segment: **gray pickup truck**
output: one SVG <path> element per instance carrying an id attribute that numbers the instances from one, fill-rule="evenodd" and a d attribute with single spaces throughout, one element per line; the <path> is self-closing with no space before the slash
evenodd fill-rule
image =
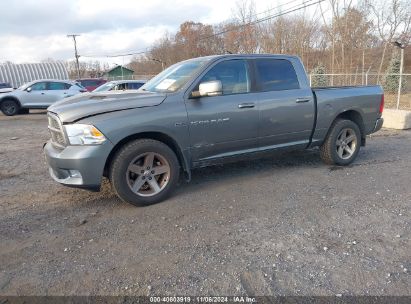
<path id="1" fill-rule="evenodd" d="M 65 185 L 99 190 L 103 175 L 108 177 L 116 194 L 124 201 L 137 205 L 147 205 L 164 200 L 176 186 L 181 169 L 189 181 L 192 169 L 280 150 L 305 149 L 319 146 L 320 156 L 327 164 L 348 165 L 356 158 L 360 147 L 365 145 L 366 135 L 377 131 L 381 128 L 384 97 L 381 86 L 354 87 L 310 88 L 303 65 L 298 57 L 282 55 L 218 55 L 187 60 L 173 65 L 149 81 L 137 91 L 89 93 L 72 97 L 48 107 L 48 117 L 51 139 L 45 144 L 44 149 L 50 173 L 54 180 Z"/>

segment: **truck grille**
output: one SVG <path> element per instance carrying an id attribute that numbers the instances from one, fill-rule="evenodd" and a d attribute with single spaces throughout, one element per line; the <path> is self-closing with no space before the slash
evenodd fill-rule
<path id="1" fill-rule="evenodd" d="M 48 112 L 48 127 L 49 131 L 50 131 L 52 144 L 53 144 L 58 147 L 61 148 L 65 147 L 66 143 L 61 123 L 57 115 Z"/>

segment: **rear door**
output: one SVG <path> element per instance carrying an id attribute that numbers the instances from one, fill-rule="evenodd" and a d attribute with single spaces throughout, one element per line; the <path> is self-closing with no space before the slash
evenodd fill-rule
<path id="1" fill-rule="evenodd" d="M 258 119 L 259 113 L 255 94 L 251 92 L 251 78 L 249 66 L 247 60 L 239 59 L 228 59 L 216 63 L 202 74 L 199 80 L 195 82 L 189 92 L 198 91 L 198 87 L 201 82 L 205 82 L 213 80 L 220 80 L 222 84 L 222 95 L 196 98 L 186 98 L 185 102 L 188 116 L 189 130 L 192 156 L 194 162 L 199 161 L 206 161 L 223 157 L 233 156 L 239 154 L 258 148 Z"/>
<path id="2" fill-rule="evenodd" d="M 259 144 L 262 149 L 268 149 L 286 146 L 303 146 L 307 145 L 313 128 L 315 116 L 315 109 L 314 98 L 311 89 L 300 84 L 293 61 L 285 59 L 263 58 L 253 59 L 256 80 L 256 84 L 260 109 L 260 117 L 259 134 L 260 140 Z"/>
<path id="3" fill-rule="evenodd" d="M 50 105 L 53 103 L 66 97 L 70 96 L 69 88 L 72 86 L 70 84 L 63 82 L 59 82 L 55 81 L 57 82 L 48 82 L 47 88 L 47 92 L 48 96 L 49 96 L 48 101 Z"/>

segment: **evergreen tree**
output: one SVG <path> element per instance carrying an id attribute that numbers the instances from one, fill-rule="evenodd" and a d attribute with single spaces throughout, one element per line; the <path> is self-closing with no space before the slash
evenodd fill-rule
<path id="1" fill-rule="evenodd" d="M 399 82 L 400 64 L 401 64 L 399 55 L 394 55 L 390 61 L 384 77 L 383 80 L 383 87 L 386 92 L 391 93 L 396 93 L 398 89 Z M 404 89 L 405 85 L 405 77 L 403 77 L 402 80 L 401 88 Z"/>
<path id="2" fill-rule="evenodd" d="M 312 82 L 311 85 L 313 87 L 324 87 L 328 85 L 327 77 L 325 74 L 325 69 L 324 65 L 320 63 L 312 70 L 312 74 L 313 74 L 311 81 Z"/>

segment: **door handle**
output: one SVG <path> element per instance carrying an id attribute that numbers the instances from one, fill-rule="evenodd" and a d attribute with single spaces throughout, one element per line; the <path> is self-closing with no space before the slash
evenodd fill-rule
<path id="1" fill-rule="evenodd" d="M 239 108 L 241 109 L 246 108 L 254 108 L 255 106 L 255 104 L 253 103 L 241 103 L 243 104 L 239 104 L 238 107 Z"/>
<path id="2" fill-rule="evenodd" d="M 44 95 L 46 93 L 42 92 L 41 95 Z"/>
<path id="3" fill-rule="evenodd" d="M 296 101 L 296 103 L 303 103 L 311 101 L 310 100 L 310 98 L 297 98 Z"/>

